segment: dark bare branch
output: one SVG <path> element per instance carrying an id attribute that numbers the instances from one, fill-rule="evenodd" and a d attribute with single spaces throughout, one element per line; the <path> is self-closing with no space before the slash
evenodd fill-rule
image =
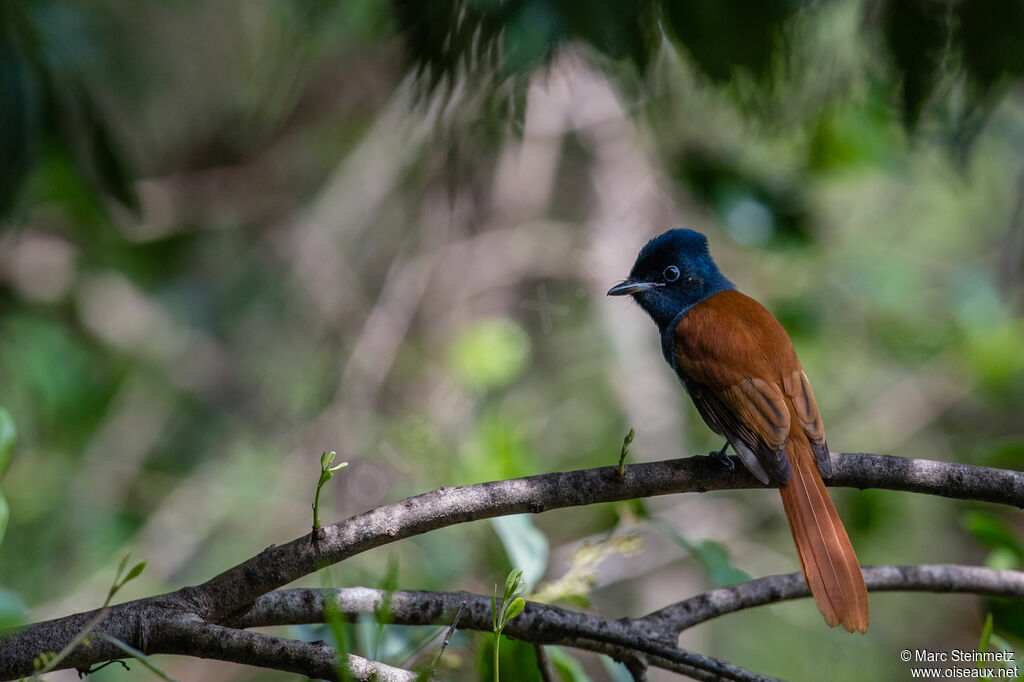
<path id="1" fill-rule="evenodd" d="M 324 642 L 307 642 L 199 622 L 194 619 L 181 618 L 164 625 L 154 652 L 185 655 L 231 662 L 300 674 L 313 679 L 340 680 L 337 652 Z M 347 658 L 350 679 L 377 682 L 413 682 L 418 678 L 415 673 L 349 654 Z"/>
<path id="2" fill-rule="evenodd" d="M 711 458 L 702 456 L 630 465 L 621 478 L 616 466 L 540 475 L 437 490 L 375 509 L 325 528 L 316 544 L 305 536 L 280 547 L 273 547 L 196 588 L 195 606 L 204 618 L 218 621 L 262 595 L 325 566 L 385 544 L 458 523 L 520 513 L 538 513 L 554 509 L 677 493 L 765 487 L 739 465 L 730 470 Z M 954 498 L 996 502 L 1024 508 L 1024 473 L 956 463 L 872 454 L 834 454 L 830 485 L 920 492 Z"/>
<path id="3" fill-rule="evenodd" d="M 357 588 L 280 590 L 261 597 L 243 617 L 232 625 L 245 628 L 261 626 L 318 623 L 324 621 L 324 599 L 333 599 L 341 612 L 351 621 L 364 614 L 388 613 L 389 622 L 404 625 L 425 625 L 448 624 L 461 607 L 460 628 L 487 632 L 491 631 L 490 597 L 464 592 L 395 591 L 389 592 L 367 588 Z M 558 644 L 606 654 L 623 661 L 635 661 L 638 652 L 649 655 L 650 664 L 684 673 L 697 679 L 721 677 L 738 680 L 760 680 L 767 679 L 721 660 L 680 649 L 673 642 L 653 641 L 633 627 L 629 619 L 610 619 L 529 601 L 523 612 L 504 627 L 503 634 L 536 644 Z"/>
<path id="4" fill-rule="evenodd" d="M 810 596 L 802 574 L 793 573 L 766 577 L 700 594 L 636 619 L 608 619 L 529 601 L 522 615 L 506 627 L 506 634 L 537 644 L 576 642 L 578 647 L 608 653 L 607 645 L 622 645 L 633 637 L 626 649 L 644 650 L 637 642 L 644 639 L 669 644 L 665 649 L 647 649 L 652 656 L 651 665 L 679 670 L 668 664 L 684 662 L 670 653 L 680 631 L 716 617 L 747 608 Z M 323 599 L 333 599 L 342 613 L 354 620 L 361 615 L 382 613 L 386 599 L 389 622 L 404 625 L 436 625 L 448 623 L 460 605 L 466 605 L 460 627 L 483 631 L 490 630 L 488 597 L 474 594 L 421 591 L 384 592 L 367 588 L 279 590 L 260 597 L 237 626 L 246 627 L 324 622 Z M 946 593 L 968 593 L 1024 599 L 1024 572 L 948 564 L 912 566 L 873 566 L 864 568 L 866 584 L 871 591 L 912 591 Z M 700 669 L 709 670 L 714 663 L 703 661 Z"/>
<path id="5" fill-rule="evenodd" d="M 566 507 L 685 492 L 764 487 L 741 467 L 730 470 L 706 456 L 629 465 L 621 478 L 616 466 L 535 476 L 438 490 L 383 506 L 322 529 L 315 543 L 308 534 L 283 546 L 274 546 L 203 584 L 113 607 L 97 629 L 147 653 L 156 652 L 164 633 L 162 624 L 185 615 L 213 624 L 227 624 L 243 616 L 257 598 L 318 569 L 379 546 L 450 525 L 518 513 L 536 513 Z M 910 491 L 1024 507 L 1024 472 L 873 454 L 834 455 L 832 485 Z M 61 650 L 96 611 L 29 626 L 0 640 L 0 680 L 32 674 L 32 659 L 41 652 Z M 646 646 L 632 651 L 644 654 L 651 665 L 660 664 L 703 667 L 705 658 L 680 650 L 663 650 Z M 551 642 L 600 650 L 627 658 L 634 639 L 592 641 L 585 639 Z M 90 648 L 80 647 L 62 663 L 67 667 L 83 667 L 118 656 L 96 644 Z M 708 669 L 713 674 L 724 674 L 717 662 Z"/>
<path id="6" fill-rule="evenodd" d="M 672 640 L 683 630 L 716 617 L 751 607 L 809 596 L 808 586 L 800 573 L 769 576 L 714 590 L 671 605 L 638 619 L 636 623 L 650 633 L 657 633 L 660 637 L 670 636 Z M 1011 598 L 1024 598 L 1024 572 L 949 564 L 909 566 L 870 566 L 862 567 L 868 591 L 912 591 L 946 593 L 968 593 Z"/>

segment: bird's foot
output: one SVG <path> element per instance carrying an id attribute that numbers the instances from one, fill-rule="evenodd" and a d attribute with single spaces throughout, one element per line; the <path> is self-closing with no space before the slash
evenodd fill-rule
<path id="1" fill-rule="evenodd" d="M 728 442 L 726 442 L 721 449 L 709 452 L 708 455 L 721 463 L 731 470 L 735 469 L 735 464 L 732 459 L 727 456 L 726 452 L 729 446 Z"/>

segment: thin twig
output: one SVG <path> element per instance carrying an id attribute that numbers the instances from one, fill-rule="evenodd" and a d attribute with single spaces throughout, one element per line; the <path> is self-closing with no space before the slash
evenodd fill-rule
<path id="1" fill-rule="evenodd" d="M 547 654 L 543 645 L 539 644 L 534 644 L 534 649 L 536 657 L 538 669 L 539 670 L 542 682 L 556 682 L 560 679 L 556 671 L 552 662 Z"/>
<path id="2" fill-rule="evenodd" d="M 429 675 L 432 679 L 435 670 L 451 640 L 455 632 L 465 604 L 463 601 L 457 609 L 450 625 L 444 637 L 442 644 L 429 669 Z"/>
<path id="3" fill-rule="evenodd" d="M 642 659 L 638 657 L 628 659 L 625 664 L 634 682 L 646 682 L 648 678 L 647 675 L 647 663 Z"/>

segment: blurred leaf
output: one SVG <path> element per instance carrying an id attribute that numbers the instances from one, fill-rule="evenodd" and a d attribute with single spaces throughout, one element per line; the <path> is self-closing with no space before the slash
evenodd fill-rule
<path id="1" fill-rule="evenodd" d="M 800 297 L 795 297 L 771 301 L 767 306 L 782 325 L 792 339 L 796 340 L 801 337 L 812 338 L 819 334 L 822 327 L 822 312 L 819 306 L 819 299 L 809 293 Z"/>
<path id="2" fill-rule="evenodd" d="M 666 23 L 678 41 L 687 49 L 694 61 L 705 74 L 717 81 L 728 81 L 737 69 L 744 69 L 758 77 L 767 75 L 782 24 L 793 12 L 787 0 L 720 0 L 713 2 L 690 2 L 667 0 L 663 4 Z"/>
<path id="3" fill-rule="evenodd" d="M 661 43 L 656 21 L 656 3 L 651 1 L 609 0 L 586 2 L 575 0 L 442 0 L 427 3 L 396 0 L 394 4 L 397 26 L 405 37 L 407 53 L 418 70 L 426 75 L 430 89 L 464 75 L 476 80 L 500 82 L 495 75 L 510 76 L 526 73 L 550 59 L 561 43 L 577 38 L 611 60 L 629 59 L 641 71 L 646 67 L 651 53 Z"/>
<path id="4" fill-rule="evenodd" d="M 469 386 L 480 389 L 496 388 L 509 383 L 522 373 L 530 356 L 530 340 L 526 332 L 512 320 L 505 318 L 498 318 L 474 322 L 459 332 L 452 342 L 449 355 L 451 366 L 456 376 Z"/>
<path id="5" fill-rule="evenodd" d="M 642 551 L 643 547 L 642 540 L 636 536 L 611 537 L 596 543 L 586 542 L 568 557 L 568 570 L 559 578 L 540 586 L 536 593 L 530 596 L 531 600 L 546 603 L 564 600 L 583 605 L 589 604 L 590 593 L 598 578 L 597 568 L 604 560 L 613 555 L 632 556 Z"/>
<path id="6" fill-rule="evenodd" d="M 38 150 L 38 118 L 39 103 L 38 90 L 26 62 L 18 53 L 9 39 L 9 31 L 0 25 L 0 218 L 6 217 L 18 195 Z M 12 7 L 0 9 L 0 14 L 18 11 Z"/>
<path id="7" fill-rule="evenodd" d="M 829 107 L 825 109 L 815 123 L 808 147 L 807 168 L 816 173 L 824 173 L 884 164 L 904 148 L 903 137 L 892 121 L 888 106 L 873 100 L 859 107 Z"/>
<path id="8" fill-rule="evenodd" d="M 990 612 L 993 618 L 993 629 L 1006 635 L 1011 635 L 1020 640 L 1024 640 L 1024 602 L 1016 599 L 987 598 L 982 601 L 982 607 L 985 611 Z"/>
<path id="9" fill-rule="evenodd" d="M 564 28 L 561 23 L 561 17 L 553 3 L 546 0 L 526 0 L 511 14 L 503 32 L 503 51 L 502 70 L 509 75 L 526 72 L 540 62 L 549 58 L 564 35 Z"/>
<path id="10" fill-rule="evenodd" d="M 417 0 L 393 0 L 397 28 L 404 37 L 409 57 L 418 70 L 425 75 L 431 88 L 436 87 L 445 77 L 453 78 L 461 67 L 466 69 L 471 76 L 495 68 L 498 62 L 497 40 L 510 17 L 524 5 L 521 0 L 506 2 L 487 0 L 468 1 L 454 0 L 439 0 L 435 2 L 421 2 Z"/>
<path id="11" fill-rule="evenodd" d="M 886 44 L 901 80 L 903 121 L 907 130 L 915 130 L 922 111 L 940 76 L 939 72 L 943 57 L 943 52 L 952 31 L 950 3 L 945 0 L 886 0 L 883 4 L 882 19 Z"/>
<path id="12" fill-rule="evenodd" d="M 642 74 L 650 58 L 651 52 L 660 44 L 661 36 L 655 28 L 655 3 L 649 0 L 561 0 L 561 12 L 570 35 L 586 42 L 602 54 L 613 60 L 629 59 Z"/>
<path id="13" fill-rule="evenodd" d="M 63 34 L 85 23 L 83 15 L 82 21 L 61 23 L 58 27 L 46 26 L 49 15 L 45 3 L 4 3 L 0 8 L 4 21 L 0 28 L 0 177 L 0 218 L 7 211 L 45 143 L 74 160 L 76 172 L 87 180 L 92 190 L 106 193 L 137 214 L 139 205 L 131 177 L 106 120 L 79 74 L 76 50 L 67 47 L 82 37 Z M 68 2 L 60 11 L 88 13 Z"/>
<path id="14" fill-rule="evenodd" d="M 505 549 L 511 565 L 522 570 L 523 587 L 527 590 L 532 590 L 534 585 L 543 577 L 548 562 L 549 546 L 546 536 L 533 524 L 531 514 L 520 514 L 493 518 L 491 522 Z"/>
<path id="15" fill-rule="evenodd" d="M 1 477 L 9 463 L 17 437 L 17 430 L 13 418 L 8 410 L 0 405 L 0 475 Z"/>
<path id="16" fill-rule="evenodd" d="M 347 625 L 345 616 L 341 611 L 335 600 L 327 598 L 324 602 L 324 615 L 326 623 L 331 633 L 337 657 L 337 669 L 339 677 L 343 682 L 354 679 L 347 663 L 347 655 L 349 651 L 349 639 L 346 632 Z"/>
<path id="17" fill-rule="evenodd" d="M 691 147 L 680 154 L 677 167 L 678 176 L 699 198 L 717 213 L 732 236 L 744 244 L 762 246 L 802 245 L 812 239 L 811 213 L 803 190 L 796 184 L 787 183 L 782 176 L 762 177 L 745 169 L 735 159 L 696 147 Z"/>
<path id="18" fill-rule="evenodd" d="M 959 2 L 954 5 L 958 24 L 965 68 L 972 80 L 983 91 L 991 90 L 1004 76 L 1024 77 L 1024 3 L 1019 0 L 988 0 L 984 2 Z"/>
<path id="19" fill-rule="evenodd" d="M 993 618 L 990 612 L 986 616 L 978 648 L 978 651 L 983 653 L 987 651 L 992 633 L 993 625 Z M 979 668 L 982 662 L 979 659 L 978 666 Z"/>
<path id="20" fill-rule="evenodd" d="M 123 572 L 127 566 L 128 562 L 130 558 L 130 552 L 126 552 L 120 561 L 116 570 L 115 577 L 115 583 L 119 581 Z"/>
<path id="21" fill-rule="evenodd" d="M 72 74 L 52 74 L 44 74 L 43 80 L 52 122 L 51 134 L 58 147 L 71 161 L 77 174 L 84 178 L 92 191 L 107 194 L 138 216 L 140 205 L 132 181 L 132 177 L 103 117 L 85 86 Z"/>
<path id="22" fill-rule="evenodd" d="M 121 150 L 117 146 L 106 122 L 98 110 L 90 95 L 82 88 L 77 95 L 82 108 L 89 162 L 98 188 L 109 194 L 137 217 L 140 216 L 141 207 L 133 182 L 133 174 L 128 168 Z M 84 171 L 89 172 L 87 166 Z"/>
<path id="23" fill-rule="evenodd" d="M 532 474 L 536 458 L 523 421 L 497 406 L 478 416 L 472 433 L 464 439 L 459 448 L 460 466 L 458 472 L 465 482 L 474 482 Z"/>
<path id="24" fill-rule="evenodd" d="M 1006 439 L 980 445 L 975 456 L 978 463 L 987 466 L 1002 468 L 1017 469 L 1024 467 L 1024 437 L 1011 437 Z"/>
<path id="25" fill-rule="evenodd" d="M 1024 355 L 1019 351 L 1024 343 L 1024 320 L 1012 320 L 997 326 L 987 326 L 983 328 L 972 326 L 965 329 L 966 337 L 964 346 L 965 358 L 970 368 L 984 384 L 986 389 L 999 393 L 1008 392 L 1012 397 L 1013 389 L 1017 388 L 1024 368 Z"/>
<path id="26" fill-rule="evenodd" d="M 590 682 L 590 678 L 586 673 L 581 663 L 575 658 L 566 652 L 562 647 L 556 646 L 549 646 L 544 648 L 549 658 L 562 682 Z"/>
<path id="27" fill-rule="evenodd" d="M 961 525 L 979 541 L 992 548 L 1004 548 L 1014 552 L 1019 559 L 1024 559 L 1024 548 L 1014 532 L 1001 518 L 992 513 L 980 511 L 969 511 L 964 513 L 961 519 Z"/>
<path id="28" fill-rule="evenodd" d="M 751 576 L 744 571 L 731 564 L 728 551 L 724 545 L 716 541 L 710 540 L 704 540 L 693 547 L 691 552 L 704 568 L 707 574 L 711 586 L 719 587 L 736 584 L 750 580 Z"/>
<path id="29" fill-rule="evenodd" d="M 651 520 L 655 527 L 661 530 L 687 550 L 704 570 L 709 583 L 712 587 L 721 587 L 747 581 L 751 579 L 750 575 L 732 565 L 727 550 L 724 545 L 712 540 L 705 540 L 698 543 L 692 543 L 673 525 L 661 519 L 653 518 Z"/>
<path id="30" fill-rule="evenodd" d="M 17 313 L 0 317 L 0 374 L 4 377 L 5 389 L 26 404 L 10 404 L 19 414 L 30 408 L 37 427 L 53 432 L 54 442 L 77 444 L 76 438 L 89 433 L 105 406 L 112 389 L 111 378 L 106 372 L 110 357 L 99 356 L 80 336 L 72 334 L 50 316 Z"/>
<path id="31" fill-rule="evenodd" d="M 891 505 L 895 499 L 884 491 L 868 489 L 846 499 L 841 516 L 845 521 L 847 528 L 862 533 L 869 533 L 884 527 L 894 512 Z"/>
<path id="32" fill-rule="evenodd" d="M 1005 547 L 1000 547 L 992 550 L 986 558 L 985 563 L 986 567 L 998 570 L 1018 570 L 1022 562 L 1015 551 Z"/>
<path id="33" fill-rule="evenodd" d="M 26 606 L 20 597 L 12 591 L 6 588 L 0 587 L 0 631 L 21 625 L 27 621 L 28 615 Z"/>
<path id="34" fill-rule="evenodd" d="M 0 490 L 0 543 L 2 543 L 10 517 L 10 508 L 5 496 L 4 495 L 2 490 Z"/>
<path id="35" fill-rule="evenodd" d="M 599 658 L 604 668 L 608 674 L 612 682 L 633 682 L 634 678 L 625 665 L 617 661 L 606 655 L 601 654 Z"/>

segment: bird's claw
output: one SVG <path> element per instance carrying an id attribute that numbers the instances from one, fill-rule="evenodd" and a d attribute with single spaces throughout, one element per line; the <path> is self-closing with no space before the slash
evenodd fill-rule
<path id="1" fill-rule="evenodd" d="M 725 454 L 728 447 L 728 442 L 720 449 L 709 452 L 708 455 L 721 463 L 731 470 L 735 470 L 735 464 L 732 459 Z"/>

